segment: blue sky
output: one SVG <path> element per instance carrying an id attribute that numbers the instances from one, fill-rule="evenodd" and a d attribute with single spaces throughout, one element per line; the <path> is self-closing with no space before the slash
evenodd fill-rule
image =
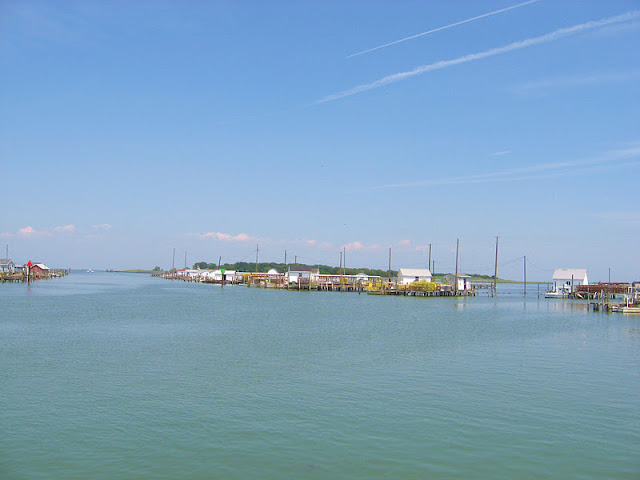
<path id="1" fill-rule="evenodd" d="M 2 172 L 0 241 L 15 261 L 40 260 L 53 266 L 79 268 L 171 267 L 173 247 L 179 264 L 205 261 L 254 261 L 257 243 L 262 261 L 293 261 L 338 265 L 340 249 L 346 248 L 347 266 L 387 267 L 390 246 L 393 268 L 426 266 L 429 243 L 437 272 L 454 270 L 456 238 L 460 238 L 460 271 L 493 274 L 495 235 L 500 236 L 499 276 L 522 279 L 523 256 L 527 255 L 529 280 L 548 280 L 554 268 L 587 268 L 592 280 L 624 280 L 640 280 L 640 127 L 640 1 L 495 1 L 165 2 L 52 2 L 4 1 L 0 3 L 0 157 Z"/>

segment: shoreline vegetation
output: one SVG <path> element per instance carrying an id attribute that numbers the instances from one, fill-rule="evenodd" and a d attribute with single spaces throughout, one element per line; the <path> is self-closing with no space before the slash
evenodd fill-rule
<path id="1" fill-rule="evenodd" d="M 211 270 L 223 269 L 254 273 L 267 273 L 270 269 L 274 269 L 281 273 L 287 271 L 290 264 L 276 263 L 271 262 L 253 263 L 246 262 L 226 263 L 219 266 L 214 263 L 208 263 L 203 261 L 193 264 L 192 269 Z M 364 273 L 368 275 L 384 277 L 390 276 L 394 278 L 399 274 L 397 270 L 386 271 L 388 270 L 361 268 L 343 268 L 317 264 L 310 267 L 318 268 L 320 274 L 337 275 L 355 275 L 359 273 Z M 106 271 L 121 273 L 133 273 L 156 274 L 169 273 L 173 270 L 163 270 L 156 266 L 154 269 L 124 269 L 120 270 L 112 269 Z M 482 274 L 469 274 L 472 282 L 481 283 L 489 283 L 493 282 L 493 275 L 483 275 Z M 503 279 L 498 277 L 495 283 L 522 283 L 518 280 Z M 440 281 L 448 273 L 433 273 L 433 281 Z M 531 281 L 526 283 L 537 284 L 535 283 L 545 284 L 549 282 L 535 282 Z"/>

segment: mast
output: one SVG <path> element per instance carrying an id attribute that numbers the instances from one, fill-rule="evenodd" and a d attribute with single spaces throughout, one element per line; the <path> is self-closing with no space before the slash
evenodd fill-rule
<path id="1" fill-rule="evenodd" d="M 458 288 L 458 270 L 459 250 L 459 237 L 457 238 L 456 257 L 455 276 L 455 286 L 454 290 L 457 294 Z"/>
<path id="2" fill-rule="evenodd" d="M 494 277 L 494 283 L 493 288 L 494 296 L 496 293 L 497 274 L 498 260 L 498 241 L 499 237 L 497 235 L 496 237 L 495 260 Z"/>
<path id="3" fill-rule="evenodd" d="M 256 261 L 255 272 L 258 273 L 258 260 L 259 248 L 259 244 L 257 244 L 256 247 Z"/>
<path id="4" fill-rule="evenodd" d="M 526 254 L 524 257 L 524 296 L 526 296 L 527 286 L 526 267 Z"/>

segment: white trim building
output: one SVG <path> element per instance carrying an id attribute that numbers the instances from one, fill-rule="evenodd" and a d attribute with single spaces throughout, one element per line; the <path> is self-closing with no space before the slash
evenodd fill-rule
<path id="1" fill-rule="evenodd" d="M 285 274 L 285 282 L 289 284 L 297 284 L 304 283 L 309 284 L 310 280 L 317 281 L 319 276 L 319 268 L 309 266 L 305 265 L 295 264 L 290 265 L 288 270 Z"/>
<path id="2" fill-rule="evenodd" d="M 15 263 L 10 259 L 0 259 L 0 273 L 7 273 L 11 274 L 14 273 L 15 269 Z"/>
<path id="3" fill-rule="evenodd" d="M 471 277 L 466 274 L 457 273 L 459 274 L 448 274 L 443 277 L 443 283 L 446 284 L 451 285 L 455 291 L 466 291 L 474 289 L 471 282 Z M 455 288 L 455 279 L 457 275 L 457 288 Z"/>
<path id="4" fill-rule="evenodd" d="M 417 281 L 423 281 L 432 282 L 432 276 L 431 272 L 427 269 L 411 269 L 401 268 L 398 272 L 398 284 L 410 284 Z"/>
<path id="5" fill-rule="evenodd" d="M 588 284 L 587 269 L 571 269 L 561 268 L 554 271 L 553 278 L 554 285 L 553 290 L 557 292 L 573 292 L 575 286 Z"/>

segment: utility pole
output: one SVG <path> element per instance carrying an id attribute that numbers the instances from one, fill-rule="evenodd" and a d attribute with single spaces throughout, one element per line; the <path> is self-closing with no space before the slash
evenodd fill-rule
<path id="1" fill-rule="evenodd" d="M 297 255 L 294 255 L 294 264 L 297 264 Z"/>
<path id="2" fill-rule="evenodd" d="M 287 264 L 287 252 L 285 248 L 284 255 L 284 263 L 286 267 Z"/>
<path id="3" fill-rule="evenodd" d="M 611 283 L 611 268 L 609 267 L 608 283 Z"/>
<path id="4" fill-rule="evenodd" d="M 340 260 L 339 267 L 340 276 L 342 276 L 342 272 L 343 252 L 341 251 L 339 252 L 340 256 Z"/>
<path id="5" fill-rule="evenodd" d="M 389 247 L 389 262 L 388 273 L 389 281 L 391 281 L 391 247 Z"/>
<path id="6" fill-rule="evenodd" d="M 494 279 L 493 291 L 494 295 L 496 294 L 497 290 L 496 291 L 497 277 L 498 257 L 498 244 L 499 238 L 500 237 L 496 236 L 496 241 L 495 258 Z"/>
<path id="7" fill-rule="evenodd" d="M 346 275 L 346 247 L 343 247 L 343 270 Z"/>
<path id="8" fill-rule="evenodd" d="M 433 267 L 432 274 L 435 275 L 435 260 L 433 260 Z"/>
<path id="9" fill-rule="evenodd" d="M 185 251 L 184 264 L 185 271 L 187 268 L 187 251 Z"/>
<path id="10" fill-rule="evenodd" d="M 218 268 L 220 269 L 221 263 L 221 256 L 219 256 Z"/>
<path id="11" fill-rule="evenodd" d="M 175 246 L 173 249 L 173 255 L 172 266 L 172 270 L 175 270 Z"/>
<path id="12" fill-rule="evenodd" d="M 459 236 L 457 239 L 456 258 L 455 277 L 455 286 L 454 290 L 457 294 L 458 288 L 458 269 L 459 249 Z"/>
<path id="13" fill-rule="evenodd" d="M 524 296 L 526 297 L 527 284 L 526 273 L 526 254 L 524 257 Z"/>
<path id="14" fill-rule="evenodd" d="M 256 247 L 256 261 L 255 272 L 258 273 L 258 260 L 259 248 L 259 244 L 257 244 Z"/>
<path id="15" fill-rule="evenodd" d="M 428 270 L 431 266 L 431 259 L 432 249 L 432 245 L 430 242 L 429 247 L 429 255 Z"/>

